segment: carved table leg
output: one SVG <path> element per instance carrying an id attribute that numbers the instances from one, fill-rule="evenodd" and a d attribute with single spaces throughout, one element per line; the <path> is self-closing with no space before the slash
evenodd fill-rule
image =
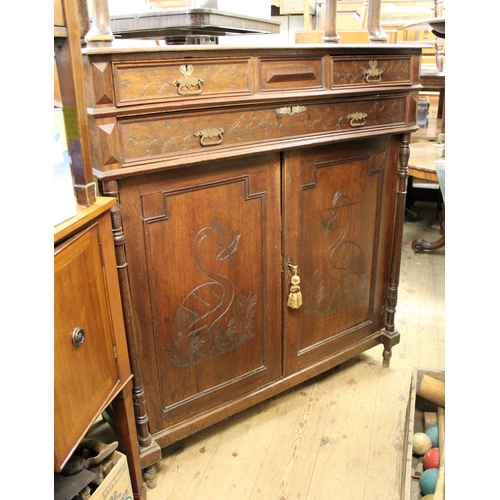
<path id="1" fill-rule="evenodd" d="M 413 240 L 412 244 L 412 248 L 416 253 L 431 252 L 444 246 L 445 244 L 445 208 L 443 203 L 441 214 L 441 221 L 440 234 L 442 235 L 438 240 L 434 242 L 430 242 L 421 238 L 417 238 Z"/>
<path id="2" fill-rule="evenodd" d="M 92 24 L 90 30 L 85 36 L 85 41 L 91 46 L 98 46 L 102 45 L 107 46 L 114 40 L 114 36 L 110 27 L 110 19 L 108 2 L 104 0 L 93 0 L 93 12 L 94 12 Z"/>
<path id="3" fill-rule="evenodd" d="M 127 457 L 134 498 L 137 500 L 146 500 L 146 489 L 142 479 L 139 454 L 135 424 L 134 412 L 132 402 L 132 381 L 130 381 L 115 399 L 113 403 L 115 411 L 114 414 L 116 419 L 117 433 L 119 437 L 120 446 L 123 452 Z"/>
<path id="4" fill-rule="evenodd" d="M 369 0 L 368 11 L 368 19 L 367 26 L 369 34 L 369 40 L 373 42 L 387 42 L 389 39 L 389 37 L 385 31 L 381 28 L 380 19 L 381 4 L 381 0 Z"/>
<path id="5" fill-rule="evenodd" d="M 325 33 L 322 39 L 325 43 L 332 42 L 339 42 L 340 37 L 337 33 L 336 23 L 337 7 L 337 0 L 327 0 L 325 7 L 325 16 L 326 20 L 325 25 Z"/>

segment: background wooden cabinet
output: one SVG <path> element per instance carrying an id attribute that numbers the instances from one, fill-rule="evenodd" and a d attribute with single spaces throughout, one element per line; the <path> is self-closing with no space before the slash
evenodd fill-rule
<path id="1" fill-rule="evenodd" d="M 280 15 L 304 14 L 305 9 L 304 0 L 280 0 Z M 309 13 L 314 15 L 315 11 L 315 0 L 309 0 L 308 5 L 309 3 Z"/>

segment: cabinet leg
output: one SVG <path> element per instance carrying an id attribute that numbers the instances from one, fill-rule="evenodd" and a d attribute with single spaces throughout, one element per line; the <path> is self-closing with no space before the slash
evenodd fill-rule
<path id="1" fill-rule="evenodd" d="M 149 489 L 154 489 L 157 485 L 157 472 L 154 464 L 142 470 L 144 471 L 143 472 L 143 478 L 146 484 Z"/>

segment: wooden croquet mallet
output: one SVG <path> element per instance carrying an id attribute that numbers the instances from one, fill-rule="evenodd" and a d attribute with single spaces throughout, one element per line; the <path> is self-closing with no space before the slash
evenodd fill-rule
<path id="1" fill-rule="evenodd" d="M 445 411 L 443 407 L 438 407 L 438 436 L 439 442 L 440 458 L 439 473 L 434 494 L 433 500 L 445 500 Z"/>
<path id="2" fill-rule="evenodd" d="M 428 375 L 424 374 L 420 379 L 417 386 L 417 395 L 444 408 L 445 406 L 445 382 L 439 380 L 435 378 Z"/>

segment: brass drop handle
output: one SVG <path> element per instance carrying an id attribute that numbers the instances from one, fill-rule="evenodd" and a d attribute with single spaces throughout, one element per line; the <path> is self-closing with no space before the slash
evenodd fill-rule
<path id="1" fill-rule="evenodd" d="M 356 112 L 348 115 L 347 116 L 347 117 L 350 121 L 350 126 L 354 128 L 359 127 L 365 126 L 367 114 L 363 112 Z"/>
<path id="2" fill-rule="evenodd" d="M 200 144 L 204 147 L 209 146 L 213 146 L 218 145 L 222 143 L 223 139 L 224 129 L 220 128 L 209 127 L 209 128 L 199 131 L 194 134 L 195 136 L 200 138 Z"/>
<path id="3" fill-rule="evenodd" d="M 179 70 L 184 76 L 173 82 L 177 89 L 178 94 L 183 96 L 194 95 L 200 95 L 203 91 L 202 85 L 203 87 L 204 80 L 195 78 L 191 76 L 194 69 L 192 65 L 186 64 L 180 66 Z"/>
<path id="4" fill-rule="evenodd" d="M 294 273 L 290 280 L 291 282 L 290 290 L 287 303 L 287 306 L 293 309 L 298 309 L 303 304 L 300 283 L 300 278 L 297 273 L 298 266 L 293 265 L 288 263 L 288 266 Z"/>
<path id="5" fill-rule="evenodd" d="M 85 338 L 85 333 L 83 329 L 79 327 L 77 327 L 73 330 L 72 335 L 72 341 L 73 345 L 78 347 L 79 346 L 84 342 Z"/>
<path id="6" fill-rule="evenodd" d="M 365 78 L 365 83 L 379 82 L 382 80 L 382 76 L 383 70 L 379 68 L 377 68 L 378 62 L 375 60 L 370 60 L 368 63 L 370 68 L 363 71 L 363 74 Z"/>

